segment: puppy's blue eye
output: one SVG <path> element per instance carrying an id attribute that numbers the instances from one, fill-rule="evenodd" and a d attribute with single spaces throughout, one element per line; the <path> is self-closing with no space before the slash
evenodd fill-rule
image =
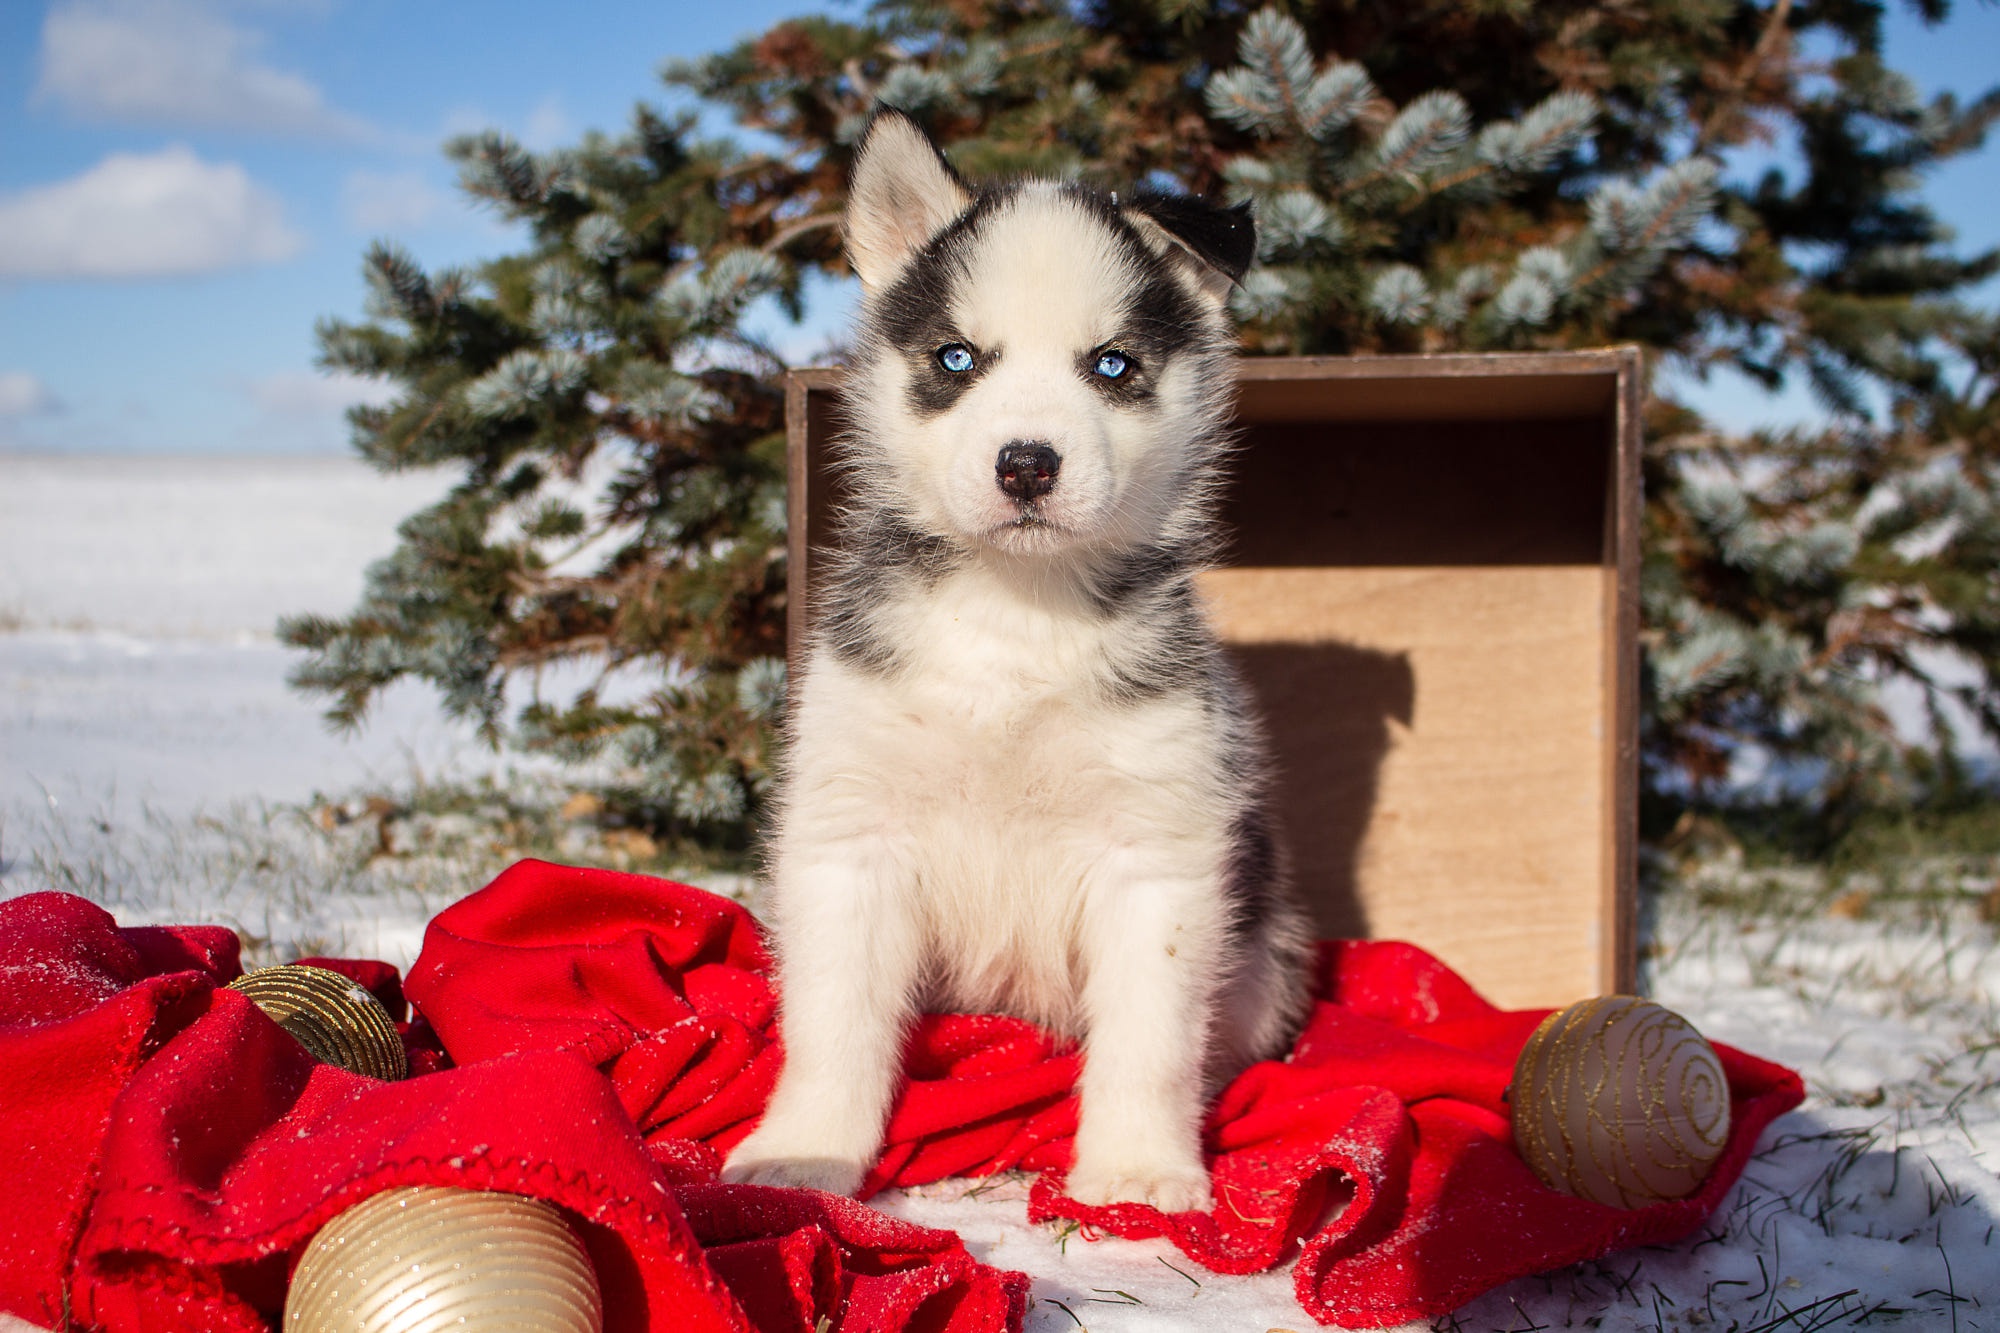
<path id="1" fill-rule="evenodd" d="M 953 343 L 945 346 L 938 351 L 937 358 L 941 366 L 946 370 L 955 374 L 963 373 L 972 369 L 975 363 L 975 357 L 969 348 L 962 344 Z"/>
<path id="2" fill-rule="evenodd" d="M 1126 356 L 1117 352 L 1105 352 L 1099 356 L 1094 367 L 1095 373 L 1109 379 L 1121 378 L 1129 368 L 1129 362 Z"/>

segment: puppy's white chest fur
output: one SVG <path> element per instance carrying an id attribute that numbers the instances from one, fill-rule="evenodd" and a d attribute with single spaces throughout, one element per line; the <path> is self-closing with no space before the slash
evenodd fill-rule
<path id="1" fill-rule="evenodd" d="M 1158 855 L 1164 838 L 1195 868 L 1210 865 L 1223 851 L 1213 784 L 1216 747 L 1199 705 L 1183 696 L 1134 706 L 1107 706 L 1102 696 L 1103 637 L 1111 628 L 1050 595 L 1039 605 L 976 569 L 958 572 L 934 596 L 896 608 L 901 641 L 911 646 L 904 669 L 888 677 L 853 672 L 831 662 L 816 667 L 802 698 L 800 773 L 816 775 L 819 790 L 797 792 L 799 814 L 822 825 L 813 832 L 836 839 L 887 839 L 899 850 L 911 910 L 922 924 L 929 1000 L 938 1007 L 1012 1012 L 1068 1033 L 1082 1030 L 1077 1005 L 1091 952 L 1083 938 L 1105 914 L 1092 898 L 1118 893 L 1117 861 L 1137 844 Z"/>

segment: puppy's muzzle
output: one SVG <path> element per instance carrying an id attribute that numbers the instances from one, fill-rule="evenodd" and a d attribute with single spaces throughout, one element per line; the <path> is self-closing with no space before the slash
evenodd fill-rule
<path id="1" fill-rule="evenodd" d="M 1044 441 L 1014 441 L 1001 448 L 996 463 L 996 476 L 999 487 L 1007 495 L 1017 500 L 1032 501 L 1046 494 L 1054 488 L 1060 467 L 1060 456 Z"/>

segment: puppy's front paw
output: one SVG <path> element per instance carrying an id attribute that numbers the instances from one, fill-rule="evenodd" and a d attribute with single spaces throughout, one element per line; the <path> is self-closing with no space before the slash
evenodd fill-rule
<path id="1" fill-rule="evenodd" d="M 1164 1213 L 1207 1211 L 1213 1206 L 1209 1175 L 1200 1165 L 1165 1166 L 1130 1162 L 1099 1165 L 1080 1163 L 1070 1174 L 1064 1192 L 1079 1203 L 1096 1206 L 1118 1203 L 1140 1203 Z"/>
<path id="2" fill-rule="evenodd" d="M 767 1134 L 760 1128 L 733 1149 L 720 1172 L 724 1182 L 813 1189 L 850 1196 L 857 1192 L 871 1162 L 827 1155 L 823 1148 L 816 1150 L 777 1133 Z"/>

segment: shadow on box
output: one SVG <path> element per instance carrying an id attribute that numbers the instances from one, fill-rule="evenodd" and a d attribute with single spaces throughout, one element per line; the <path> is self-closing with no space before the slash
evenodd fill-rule
<path id="1" fill-rule="evenodd" d="M 1311 792 L 1310 802 L 1285 801 L 1281 821 L 1300 887 L 1309 899 L 1324 938 L 1367 937 L 1370 932 L 1358 881 L 1363 840 L 1373 816 L 1380 770 L 1396 736 L 1391 721 L 1406 729 L 1414 727 L 1415 679 L 1407 657 L 1334 642 L 1321 644 L 1239 645 L 1232 650 L 1267 719 L 1303 719 L 1283 728 L 1268 723 L 1281 777 L 1280 794 Z M 1338 709 L 1318 706 L 1328 697 L 1342 701 Z"/>

